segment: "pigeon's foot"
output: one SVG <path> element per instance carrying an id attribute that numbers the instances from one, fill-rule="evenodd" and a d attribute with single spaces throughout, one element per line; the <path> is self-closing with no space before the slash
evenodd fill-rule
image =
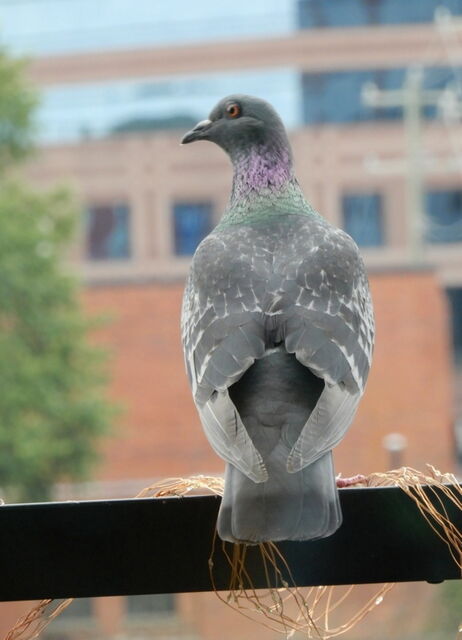
<path id="1" fill-rule="evenodd" d="M 346 478 L 342 478 L 340 473 L 336 478 L 337 488 L 344 488 L 364 483 L 366 480 L 366 476 L 362 475 L 363 474 L 358 474 L 354 476 Z"/>

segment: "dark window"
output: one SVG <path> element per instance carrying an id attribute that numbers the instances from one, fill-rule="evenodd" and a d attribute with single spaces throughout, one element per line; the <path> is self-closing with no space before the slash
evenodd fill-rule
<path id="1" fill-rule="evenodd" d="M 116 204 L 114 205 L 105 205 L 89 206 L 87 213 L 87 225 L 86 229 L 87 255 L 91 260 L 125 259 L 130 257 L 130 218 L 128 205 L 122 204 Z"/>
<path id="2" fill-rule="evenodd" d="M 455 287 L 446 289 L 448 298 L 451 323 L 452 344 L 453 354 L 453 361 L 455 365 L 454 373 L 455 391 L 455 423 L 454 427 L 455 433 L 456 454 L 459 465 L 462 466 L 462 396 L 461 392 L 462 386 L 462 287 Z"/>
<path id="3" fill-rule="evenodd" d="M 402 114 L 401 108 L 374 108 L 364 104 L 362 98 L 362 90 L 366 83 L 374 83 L 381 89 L 398 89 L 402 87 L 405 77 L 405 69 L 385 69 L 381 70 L 359 70 L 344 72 L 314 73 L 302 73 L 302 100 L 303 120 L 305 124 L 315 124 L 327 122 L 354 122 L 367 120 L 390 119 L 400 118 Z"/>
<path id="4" fill-rule="evenodd" d="M 302 116 L 304 124 L 318 124 L 330 122 L 341 123 L 377 120 L 388 120 L 402 118 L 403 112 L 403 107 L 372 107 L 365 104 L 362 98 L 362 91 L 367 83 L 372 83 L 382 90 L 397 90 L 402 88 L 406 80 L 406 69 L 401 68 L 393 69 L 357 70 L 320 73 L 303 73 L 301 77 L 302 99 Z M 446 67 L 429 67 L 424 70 L 423 89 L 442 89 L 455 80 L 458 69 L 453 69 Z M 436 117 L 437 111 L 436 106 L 425 106 L 422 110 L 423 117 L 431 119 Z"/>
<path id="5" fill-rule="evenodd" d="M 325 0 L 298 0 L 298 24 L 300 28 L 337 27 L 350 27 L 366 25 L 395 24 L 424 23 L 433 21 L 435 9 L 439 6 L 443 6 L 454 14 L 462 14 L 462 0 Z"/>
<path id="6" fill-rule="evenodd" d="M 127 604 L 126 607 L 127 615 L 131 617 L 162 615 L 172 615 L 175 611 L 175 598 L 173 594 L 153 594 L 149 595 L 128 596 L 126 599 Z"/>
<path id="7" fill-rule="evenodd" d="M 430 243 L 447 243 L 462 242 L 462 190 L 444 190 L 427 192 L 426 197 L 426 211 L 425 234 L 425 240 Z"/>
<path id="8" fill-rule="evenodd" d="M 210 203 L 176 203 L 174 206 L 174 242 L 176 255 L 192 255 L 200 242 L 211 230 L 212 216 L 212 208 Z"/>
<path id="9" fill-rule="evenodd" d="M 378 194 L 349 194 L 342 197 L 343 223 L 343 228 L 355 241 L 360 247 L 373 247 L 382 246 L 384 242 L 381 196 Z"/>
<path id="10" fill-rule="evenodd" d="M 456 363 L 460 368 L 462 365 L 462 288 L 448 288 L 447 292 L 452 323 L 452 333 L 453 351 Z"/>

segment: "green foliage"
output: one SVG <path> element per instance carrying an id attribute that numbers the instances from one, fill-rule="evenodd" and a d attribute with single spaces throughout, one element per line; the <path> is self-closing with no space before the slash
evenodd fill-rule
<path id="1" fill-rule="evenodd" d="M 68 195 L 62 191 L 41 195 L 27 191 L 20 185 L 2 184 L 0 191 L 0 485 L 16 485 L 29 497 L 43 497 L 54 480 L 64 476 L 75 478 L 84 477 L 95 457 L 93 441 L 105 433 L 111 411 L 102 397 L 101 388 L 103 383 L 101 353 L 87 343 L 88 322 L 79 309 L 76 284 L 73 278 L 62 270 L 62 253 L 71 240 L 75 216 Z"/>
<path id="2" fill-rule="evenodd" d="M 102 352 L 88 342 L 87 334 L 91 326 L 80 309 L 77 282 L 64 268 L 66 252 L 73 238 L 76 216 L 70 195 L 63 190 L 42 194 L 7 178 L 8 165 L 26 156 L 30 149 L 35 97 L 23 79 L 23 62 L 14 61 L 0 50 L 0 484 L 1 488 L 14 487 L 16 499 L 46 499 L 53 483 L 59 479 L 80 479 L 85 477 L 96 458 L 97 441 L 106 431 L 114 412 L 104 395 L 104 361 Z"/>
<path id="3" fill-rule="evenodd" d="M 24 81 L 23 77 L 26 62 L 22 60 L 16 60 L 9 57 L 6 52 L 0 49 L 0 174 L 12 163 L 21 159 L 29 153 L 32 147 L 32 138 L 34 130 L 34 109 L 37 104 L 37 95 Z"/>

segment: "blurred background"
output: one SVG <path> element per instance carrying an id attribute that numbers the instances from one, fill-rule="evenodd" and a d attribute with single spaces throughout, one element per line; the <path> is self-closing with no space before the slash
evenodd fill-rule
<path id="1" fill-rule="evenodd" d="M 328 219 L 351 234 L 360 247 L 369 272 L 377 319 L 375 362 L 366 394 L 352 429 L 336 451 L 336 469 L 346 475 L 385 470 L 407 465 L 423 470 L 426 463 L 458 473 L 462 453 L 462 0 L 235 0 L 230 4 L 209 0 L 0 0 L 0 354 L 0 486 L 6 500 L 23 500 L 130 497 L 158 478 L 222 472 L 223 466 L 202 435 L 184 372 L 179 333 L 179 316 L 184 279 L 195 247 L 218 221 L 230 194 L 231 168 L 225 154 L 208 143 L 179 148 L 180 135 L 208 114 L 219 98 L 234 92 L 256 94 L 274 104 L 289 129 L 299 181 L 308 199 Z M 52 624 L 44 637 L 56 640 L 147 638 L 193 640 L 269 638 L 279 637 L 229 611 L 211 594 L 80 599 Z M 343 638 L 453 639 L 462 616 L 462 591 L 455 585 L 398 585 L 373 614 Z M 0 604 L 0 632 L 5 633 L 30 603 Z M 366 599 L 360 589 L 350 600 L 351 616 Z"/>

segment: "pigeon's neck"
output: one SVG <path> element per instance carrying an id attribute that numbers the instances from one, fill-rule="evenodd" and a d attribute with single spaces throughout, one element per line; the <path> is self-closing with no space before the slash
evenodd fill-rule
<path id="1" fill-rule="evenodd" d="M 293 176 L 292 162 L 289 150 L 281 147 L 271 147 L 263 145 L 256 145 L 249 148 L 236 150 L 231 156 L 234 170 L 233 185 L 231 199 L 239 199 L 246 198 L 262 191 L 269 189 L 276 191 L 281 189 Z"/>
<path id="2" fill-rule="evenodd" d="M 291 153 L 286 147 L 270 147 L 261 145 L 254 146 L 249 149 L 237 149 L 231 155 L 234 171 L 231 197 L 222 220 L 220 224 L 234 224 L 262 219 L 275 215 L 294 213 L 304 214 L 314 212 L 304 198 L 293 171 Z"/>

